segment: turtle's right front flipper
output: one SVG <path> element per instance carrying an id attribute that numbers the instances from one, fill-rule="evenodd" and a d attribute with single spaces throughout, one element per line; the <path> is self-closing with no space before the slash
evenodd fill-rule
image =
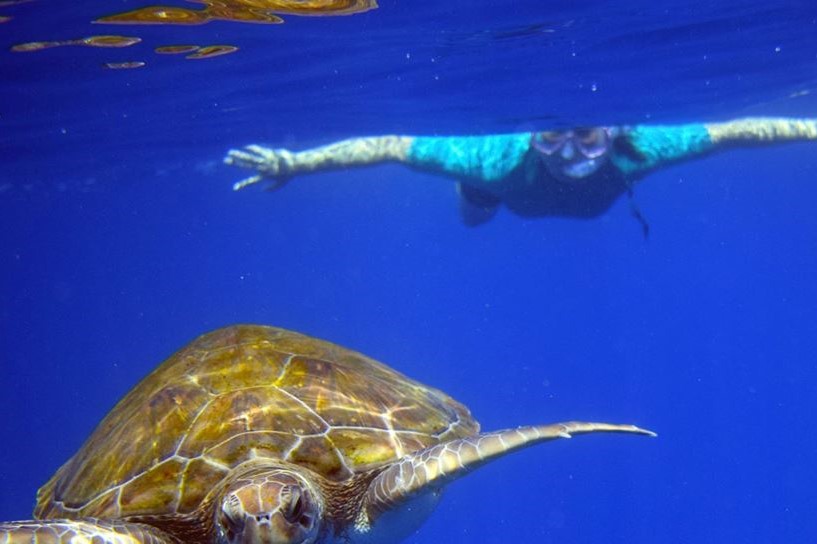
<path id="1" fill-rule="evenodd" d="M 382 514 L 395 509 L 421 494 L 440 488 L 489 462 L 507 454 L 540 443 L 561 438 L 570 438 L 575 435 L 603 432 L 626 433 L 655 436 L 653 432 L 631 425 L 572 421 L 556 424 L 522 427 L 461 438 L 446 442 L 412 453 L 389 467 L 373 479 L 366 494 L 362 512 L 357 522 L 359 527 L 365 529 Z"/>
<path id="2" fill-rule="evenodd" d="M 0 544 L 76 544 L 82 542 L 106 544 L 179 544 L 175 538 L 154 527 L 140 523 L 112 522 L 88 518 L 83 520 L 35 520 L 0 523 Z"/>

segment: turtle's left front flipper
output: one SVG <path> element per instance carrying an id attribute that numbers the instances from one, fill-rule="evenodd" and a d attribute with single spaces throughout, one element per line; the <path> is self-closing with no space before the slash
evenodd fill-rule
<path id="1" fill-rule="evenodd" d="M 72 544 L 85 543 L 114 544 L 180 544 L 175 538 L 154 527 L 140 523 L 112 522 L 88 518 L 81 520 L 35 520 L 0 523 L 0 543 L 7 544 Z"/>
<path id="2" fill-rule="evenodd" d="M 655 436 L 653 432 L 631 425 L 584 422 L 568 422 L 549 425 L 531 426 L 482 434 L 472 437 L 458 439 L 424 449 L 406 457 L 388 468 L 372 481 L 365 496 L 363 507 L 364 523 L 371 523 L 382 513 L 392 510 L 401 504 L 422 493 L 437 489 L 495 459 L 506 454 L 543 442 L 559 438 L 570 438 L 574 435 L 598 432 L 630 433 Z"/>

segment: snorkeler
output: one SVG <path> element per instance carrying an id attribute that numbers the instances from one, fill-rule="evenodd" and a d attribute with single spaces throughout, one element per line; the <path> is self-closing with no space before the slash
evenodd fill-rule
<path id="1" fill-rule="evenodd" d="M 271 189 L 278 188 L 295 175 L 326 170 L 397 161 L 419 170 L 445 175 L 457 181 L 462 220 L 469 225 L 478 225 L 492 218 L 501 204 L 521 216 L 560 216 L 590 218 L 602 215 L 622 193 L 631 195 L 634 184 L 650 172 L 662 166 L 730 147 L 817 139 L 817 119 L 745 118 L 721 123 L 600 127 L 513 134 L 459 137 L 384 136 L 355 138 L 300 152 L 251 145 L 241 150 L 230 150 L 224 160 L 228 164 L 255 170 L 256 174 L 235 184 L 234 191 L 268 179 Z M 634 205 L 633 212 L 647 234 L 648 226 Z"/>

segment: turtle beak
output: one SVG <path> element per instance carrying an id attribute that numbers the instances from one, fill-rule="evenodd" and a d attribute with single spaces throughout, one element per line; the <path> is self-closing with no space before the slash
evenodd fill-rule
<path id="1" fill-rule="evenodd" d="M 280 514 L 266 515 L 248 516 L 245 526 L 242 540 L 247 544 L 280 544 L 293 542 L 288 525 Z"/>
<path id="2" fill-rule="evenodd" d="M 302 528 L 289 522 L 280 512 L 270 514 L 264 514 L 246 515 L 239 530 L 235 531 L 234 536 L 226 541 L 230 544 L 301 544 L 309 541 Z"/>

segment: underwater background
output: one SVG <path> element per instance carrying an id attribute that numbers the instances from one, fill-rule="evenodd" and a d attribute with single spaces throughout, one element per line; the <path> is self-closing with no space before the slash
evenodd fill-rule
<path id="1" fill-rule="evenodd" d="M 466 403 L 486 430 L 575 419 L 636 423 L 659 433 L 656 439 L 609 435 L 554 442 L 509 456 L 451 485 L 436 513 L 409 542 L 809 543 L 817 541 L 817 284 L 817 143 L 733 150 L 655 172 L 635 188 L 635 199 L 652 228 L 646 241 L 625 197 L 599 219 L 522 219 L 502 210 L 491 223 L 474 229 L 461 225 L 453 182 L 393 165 L 305 176 L 275 192 L 230 190 L 247 172 L 221 164 L 227 149 L 253 143 L 300 149 L 351 136 L 382 134 L 484 134 L 583 125 L 717 121 L 752 115 L 817 116 L 817 8 L 812 1 L 497 1 L 401 2 L 385 0 L 358 13 L 323 17 L 281 13 L 282 25 L 216 20 L 194 25 L 91 23 L 98 18 L 146 7 L 145 0 L 5 2 L 0 2 L 0 404 L 0 520 L 29 518 L 37 489 L 73 453 L 120 397 L 166 357 L 201 333 L 231 323 L 254 322 L 290 328 L 359 350 Z M 130 47 L 58 46 L 13 52 L 14 45 L 110 34 L 142 39 Z M 180 44 L 235 46 L 234 53 L 198 59 L 154 53 L 156 47 Z M 202 3 L 158 2 L 192 12 L 207 8 Z M 139 68 L 105 68 L 105 64 L 144 62 Z"/>

